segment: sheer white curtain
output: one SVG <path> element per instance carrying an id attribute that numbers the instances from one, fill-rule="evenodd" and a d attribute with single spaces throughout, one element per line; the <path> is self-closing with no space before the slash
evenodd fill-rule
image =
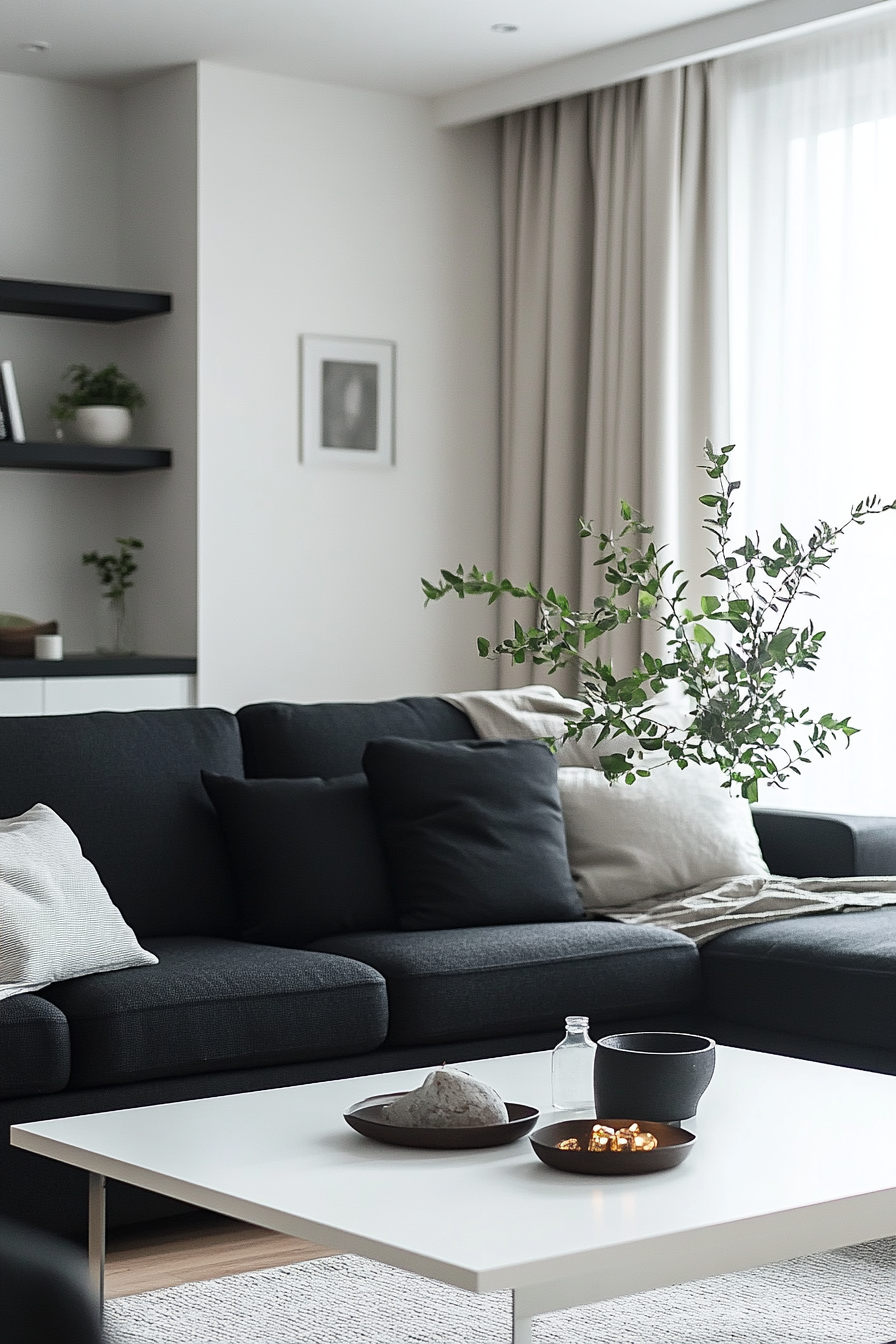
<path id="1" fill-rule="evenodd" d="M 737 58 L 729 62 L 729 213 L 731 420 L 743 484 L 740 523 L 769 541 L 782 522 L 801 536 L 817 518 L 844 520 L 852 503 L 871 492 L 896 499 L 896 22 L 889 20 Z M 889 514 L 854 530 L 817 585 L 818 600 L 804 603 L 799 614 L 828 632 L 818 670 L 795 680 L 793 698 L 817 711 L 850 716 L 861 731 L 848 749 L 810 767 L 785 792 L 766 790 L 765 803 L 811 810 L 896 815 L 896 611 L 896 515 Z"/>

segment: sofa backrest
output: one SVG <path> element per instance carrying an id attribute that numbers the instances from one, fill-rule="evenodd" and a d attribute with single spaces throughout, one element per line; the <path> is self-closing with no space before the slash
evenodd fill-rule
<path id="1" fill-rule="evenodd" d="M 437 697 L 411 697 L 376 703 L 327 703 L 306 705 L 277 702 L 252 704 L 237 711 L 247 778 L 330 778 L 361 772 L 364 747 L 373 738 L 392 736 L 421 740 L 444 741 L 476 738 L 471 722 L 463 712 Z"/>
<path id="2" fill-rule="evenodd" d="M 181 709 L 32 718 L 0 718 L 0 817 L 13 817 L 42 801 L 68 822 L 120 910 L 139 936 L 190 934 L 229 935 L 236 927 L 235 908 L 227 862 L 215 813 L 203 789 L 199 771 L 242 776 L 242 757 L 236 717 L 219 709 Z"/>

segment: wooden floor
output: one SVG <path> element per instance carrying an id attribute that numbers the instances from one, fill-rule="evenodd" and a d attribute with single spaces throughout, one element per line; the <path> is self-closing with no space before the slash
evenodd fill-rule
<path id="1" fill-rule="evenodd" d="M 106 1296 L 112 1298 L 195 1281 L 205 1280 L 322 1257 L 333 1253 L 314 1244 L 212 1214 L 198 1214 L 150 1223 L 133 1228 L 109 1232 L 106 1268 Z"/>

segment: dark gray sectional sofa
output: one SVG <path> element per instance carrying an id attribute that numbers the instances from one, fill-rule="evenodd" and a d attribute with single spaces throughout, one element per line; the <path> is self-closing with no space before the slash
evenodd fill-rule
<path id="1" fill-rule="evenodd" d="M 216 709 L 0 719 L 0 816 L 13 817 L 42 801 L 68 821 L 125 917 L 160 964 L 83 977 L 0 1002 L 0 1123 L 6 1135 L 9 1124 L 544 1048 L 556 1044 L 566 1013 L 589 1014 L 595 1035 L 630 1025 L 700 1028 L 731 1044 L 896 1073 L 896 909 L 849 915 L 804 918 L 730 932 L 698 951 L 686 937 L 661 929 L 582 921 L 407 932 L 394 927 L 332 934 L 302 947 L 267 946 L 243 940 L 227 848 L 199 772 L 250 778 L 330 778 L 357 773 L 367 741 L 388 736 L 445 742 L 476 737 L 464 714 L 436 698 L 411 698 L 377 704 L 253 705 L 235 715 Z M 816 816 L 756 809 L 755 820 L 771 871 L 800 876 L 896 873 L 896 820 Z M 12 1148 L 0 1146 L 0 1212 L 69 1235 L 82 1235 L 86 1222 L 86 1176 Z M 174 1211 L 171 1201 L 112 1183 L 109 1206 L 112 1225 Z"/>

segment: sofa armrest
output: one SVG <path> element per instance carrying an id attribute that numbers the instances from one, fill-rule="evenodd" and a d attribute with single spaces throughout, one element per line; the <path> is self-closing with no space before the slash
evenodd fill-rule
<path id="1" fill-rule="evenodd" d="M 761 808 L 753 808 L 753 818 L 765 859 L 772 873 L 795 877 L 835 877 L 896 875 L 896 817 L 872 817 L 809 813 Z"/>

